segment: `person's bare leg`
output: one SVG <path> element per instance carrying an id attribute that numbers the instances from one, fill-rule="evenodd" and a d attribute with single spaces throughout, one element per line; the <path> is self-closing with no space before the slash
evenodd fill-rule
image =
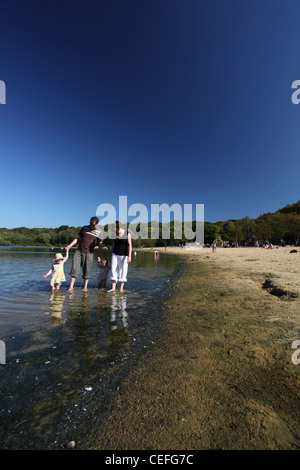
<path id="1" fill-rule="evenodd" d="M 70 293 L 73 289 L 73 288 L 75 281 L 76 278 L 75 277 L 71 277 L 71 279 L 70 286 L 68 290 Z"/>
<path id="2" fill-rule="evenodd" d="M 89 279 L 84 279 L 84 286 L 83 291 L 87 292 L 85 291 L 87 291 L 87 287 L 88 285 Z"/>
<path id="3" fill-rule="evenodd" d="M 120 292 L 123 292 L 124 288 L 124 282 L 120 282 Z"/>
<path id="4" fill-rule="evenodd" d="M 116 281 L 113 281 L 112 279 L 112 285 L 111 289 L 108 290 L 108 292 L 111 292 L 116 290 Z"/>

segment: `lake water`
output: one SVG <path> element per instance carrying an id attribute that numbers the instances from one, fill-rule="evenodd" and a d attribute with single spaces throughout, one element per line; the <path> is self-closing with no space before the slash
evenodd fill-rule
<path id="1" fill-rule="evenodd" d="M 74 292 L 68 293 L 72 252 L 65 266 L 66 281 L 60 291 L 52 293 L 49 286 L 50 276 L 44 280 L 42 275 L 50 269 L 56 250 L 38 248 L 0 247 L 0 340 L 6 344 L 6 363 L 0 365 L 0 449 L 62 449 L 70 439 L 82 443 L 111 405 L 123 379 L 143 350 L 151 345 L 158 319 L 159 307 L 166 297 L 171 295 L 171 282 L 179 272 L 182 265 L 178 258 L 162 254 L 157 258 L 154 253 L 137 251 L 133 256 L 124 293 L 117 292 L 113 293 L 97 289 L 97 263 L 95 259 L 87 294 L 82 291 L 83 283 L 81 276 L 76 280 Z"/>

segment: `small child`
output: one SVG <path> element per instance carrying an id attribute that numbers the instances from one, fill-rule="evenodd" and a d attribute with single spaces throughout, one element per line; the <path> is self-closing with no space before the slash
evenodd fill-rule
<path id="1" fill-rule="evenodd" d="M 98 282 L 98 287 L 99 289 L 104 288 L 106 287 L 106 283 L 108 275 L 109 269 L 108 262 L 106 259 L 100 260 L 102 259 L 98 257 L 97 260 L 100 272 L 99 271 Z"/>
<path id="2" fill-rule="evenodd" d="M 45 278 L 52 273 L 52 276 L 50 282 L 51 289 L 52 291 L 57 290 L 59 290 L 60 287 L 62 282 L 66 280 L 64 272 L 64 264 L 68 258 L 68 252 L 66 252 L 66 256 L 65 257 L 60 253 L 56 254 L 55 259 L 52 260 L 56 262 L 52 265 L 52 268 L 45 274 L 42 276 Z"/>

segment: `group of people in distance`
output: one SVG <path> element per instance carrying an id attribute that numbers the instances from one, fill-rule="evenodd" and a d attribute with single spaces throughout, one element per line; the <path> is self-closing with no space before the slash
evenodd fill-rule
<path id="1" fill-rule="evenodd" d="M 66 281 L 64 270 L 64 264 L 67 260 L 69 255 L 69 251 L 78 241 L 78 246 L 73 256 L 70 274 L 71 278 L 69 292 L 73 290 L 75 281 L 82 268 L 82 275 L 84 282 L 83 291 L 87 291 L 88 284 L 92 267 L 95 247 L 98 246 L 98 255 L 97 260 L 99 268 L 98 287 L 102 288 L 106 286 L 106 282 L 109 270 L 108 259 L 101 259 L 102 241 L 101 235 L 103 231 L 98 227 L 99 219 L 96 217 L 91 217 L 89 225 L 83 226 L 75 239 L 65 248 L 66 256 L 64 256 L 60 253 L 56 254 L 52 267 L 47 273 L 42 276 L 45 278 L 51 274 L 50 286 L 52 290 L 59 290 L 62 282 Z M 108 292 L 115 291 L 118 281 L 120 284 L 120 292 L 124 291 L 124 285 L 127 281 L 128 265 L 131 261 L 132 247 L 131 236 L 122 227 L 120 222 L 116 220 L 115 227 L 115 237 L 113 240 L 111 251 L 110 268 L 111 273 L 110 280 L 112 285 Z"/>

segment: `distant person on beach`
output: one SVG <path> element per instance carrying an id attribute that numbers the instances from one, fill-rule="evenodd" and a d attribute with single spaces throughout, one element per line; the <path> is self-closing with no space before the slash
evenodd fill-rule
<path id="1" fill-rule="evenodd" d="M 216 252 L 216 243 L 215 241 L 212 245 L 212 251 L 213 253 Z"/>
<path id="2" fill-rule="evenodd" d="M 45 274 L 42 276 L 45 278 L 52 273 L 52 276 L 50 282 L 50 286 L 52 291 L 57 290 L 59 290 L 62 282 L 66 281 L 65 275 L 64 272 L 64 263 L 67 261 L 68 257 L 68 252 L 66 249 L 66 254 L 65 258 L 61 253 L 56 254 L 55 259 L 52 260 L 56 263 L 53 264 L 51 269 Z"/>
<path id="3" fill-rule="evenodd" d="M 124 283 L 127 282 L 128 265 L 131 261 L 132 246 L 131 237 L 129 233 L 125 234 L 125 231 L 122 227 L 120 222 L 116 221 L 115 227 L 116 231 L 115 234 L 116 238 L 113 240 L 111 256 L 111 274 L 110 279 L 112 283 L 112 287 L 108 292 L 115 291 L 117 282 L 120 282 L 120 292 L 123 292 L 124 287 Z"/>
<path id="4" fill-rule="evenodd" d="M 72 262 L 72 267 L 70 272 L 71 280 L 69 289 L 70 293 L 73 289 L 75 281 L 80 272 L 81 267 L 82 269 L 82 276 L 84 280 L 84 286 L 83 291 L 87 291 L 87 289 L 93 262 L 93 255 L 95 247 L 98 246 L 100 255 L 102 246 L 101 233 L 101 229 L 97 227 L 99 222 L 98 217 L 91 217 L 89 225 L 83 226 L 78 234 L 78 238 L 75 238 L 66 248 L 67 253 L 72 246 L 76 244 L 79 241 L 78 247 L 74 254 Z"/>
<path id="5" fill-rule="evenodd" d="M 99 268 L 98 285 L 98 287 L 99 289 L 107 287 L 106 286 L 106 284 L 109 271 L 109 267 L 108 262 L 106 259 L 102 259 L 102 261 L 100 257 L 98 257 L 97 260 Z"/>

